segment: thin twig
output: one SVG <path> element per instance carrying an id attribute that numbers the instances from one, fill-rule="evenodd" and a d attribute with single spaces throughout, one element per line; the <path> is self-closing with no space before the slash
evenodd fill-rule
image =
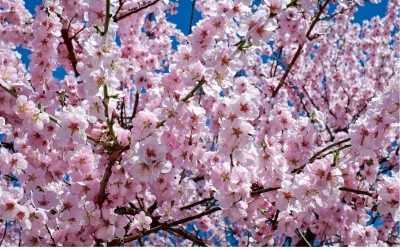
<path id="1" fill-rule="evenodd" d="M 190 204 L 182 207 L 181 206 L 180 210 L 184 210 L 189 209 L 195 206 L 208 202 L 214 200 L 214 197 L 208 197 L 210 198 L 206 198 L 196 202 Z"/>
<path id="2" fill-rule="evenodd" d="M 53 246 L 57 246 L 57 245 L 54 238 L 53 237 L 47 224 L 45 226 L 49 235 L 51 239 L 52 243 Z"/>
<path id="3" fill-rule="evenodd" d="M 296 229 L 299 234 L 303 240 L 304 240 L 308 247 L 312 247 L 312 245 L 310 243 L 299 229 Z"/>
<path id="4" fill-rule="evenodd" d="M 191 15 L 189 25 L 189 29 L 188 34 L 190 35 L 192 32 L 192 28 L 194 15 L 196 0 L 192 0 Z"/>
<path id="5" fill-rule="evenodd" d="M 152 2 L 141 7 L 132 9 L 133 10 L 129 11 L 126 13 L 119 16 L 114 16 L 113 18 L 114 22 L 117 22 L 135 13 L 137 13 L 147 8 L 156 4 L 160 0 L 156 0 Z"/>
<path id="6" fill-rule="evenodd" d="M 135 95 L 135 99 L 134 106 L 131 117 L 130 118 L 131 122 L 133 118 L 135 118 L 137 111 L 139 103 L 139 97 L 140 99 L 139 91 L 137 91 Z"/>
<path id="7" fill-rule="evenodd" d="M 313 162 L 323 153 L 331 148 L 341 144 L 347 142 L 351 140 L 350 138 L 346 138 L 346 139 L 341 140 L 333 143 L 325 147 L 317 152 L 309 159 L 308 163 L 312 163 Z M 293 170 L 291 173 L 298 173 L 302 171 L 300 170 L 303 170 L 306 165 L 307 164 L 305 164 L 300 167 Z M 347 145 L 346 147 L 348 147 Z"/>
<path id="8" fill-rule="evenodd" d="M 171 228 L 167 230 L 173 232 L 179 236 L 180 236 L 191 241 L 196 244 L 203 247 L 208 246 L 206 243 L 195 235 L 192 234 L 188 232 L 184 229 L 180 227 L 176 228 Z"/>
<path id="9" fill-rule="evenodd" d="M 16 98 L 18 97 L 18 95 L 16 91 L 12 89 L 8 89 L 8 88 L 1 84 L 0 83 L 0 88 L 1 88 L 7 92 L 11 95 Z"/>
<path id="10" fill-rule="evenodd" d="M 342 191 L 349 192 L 362 195 L 366 195 L 372 197 L 373 195 L 373 194 L 367 191 L 359 190 L 346 187 L 340 187 L 339 190 Z"/>
<path id="11" fill-rule="evenodd" d="M 298 47 L 296 52 L 288 66 L 284 74 L 280 80 L 278 85 L 272 94 L 272 97 L 276 97 L 280 89 L 284 84 L 287 77 L 288 77 L 291 70 L 297 60 L 301 54 L 304 44 L 300 44 Z M 320 20 L 320 16 L 322 15 L 323 11 L 326 7 L 330 1 L 331 0 L 326 0 L 319 10 L 319 11 L 312 21 L 310 26 L 306 34 L 307 39 L 311 39 L 310 35 L 317 22 Z"/>
<path id="12" fill-rule="evenodd" d="M 98 204 L 100 208 L 101 208 L 106 198 L 106 194 L 105 193 L 107 184 L 112 173 L 112 168 L 115 163 L 116 162 L 120 160 L 122 156 L 122 153 L 128 149 L 129 149 L 129 145 L 124 147 L 119 150 L 113 152 L 110 156 L 110 158 L 106 169 L 102 179 L 100 183 L 100 185 L 98 197 Z"/>
<path id="13" fill-rule="evenodd" d="M 351 144 L 347 144 L 345 145 L 344 145 L 336 149 L 337 150 L 330 151 L 322 155 L 317 157 L 316 159 L 321 159 L 327 156 L 328 155 L 329 155 L 335 152 L 336 151 L 338 151 L 351 147 Z"/>
<path id="14" fill-rule="evenodd" d="M 0 246 L 2 246 L 2 244 L 6 236 L 7 230 L 7 223 L 5 220 L 4 225 L 5 227 L 4 232 L 2 238 L 0 242 Z"/>
<path id="15" fill-rule="evenodd" d="M 110 18 L 112 17 L 111 12 L 111 0 L 106 0 L 106 13 L 104 25 L 104 30 L 102 31 L 96 26 L 94 27 L 98 30 L 96 31 L 100 31 L 101 36 L 103 36 L 107 34 L 109 28 Z"/>
<path id="16" fill-rule="evenodd" d="M 183 219 L 179 220 L 169 223 L 165 223 L 152 228 L 148 230 L 143 232 L 137 233 L 133 235 L 125 237 L 123 241 L 126 243 L 126 242 L 130 242 L 138 239 L 150 234 L 157 232 L 161 230 L 165 230 L 178 225 L 186 223 L 190 221 L 194 220 L 221 210 L 221 208 L 219 207 L 215 207 L 195 215 L 187 217 Z M 120 241 L 119 239 L 115 239 L 113 240 L 106 245 L 111 246 L 119 245 Z"/>

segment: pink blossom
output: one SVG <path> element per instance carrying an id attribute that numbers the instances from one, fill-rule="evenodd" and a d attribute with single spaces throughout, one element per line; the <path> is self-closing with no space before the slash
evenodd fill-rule
<path id="1" fill-rule="evenodd" d="M 135 215 L 134 218 L 134 227 L 141 231 L 148 230 L 150 229 L 150 225 L 152 221 L 152 219 L 146 215 L 142 210 L 139 214 Z"/>

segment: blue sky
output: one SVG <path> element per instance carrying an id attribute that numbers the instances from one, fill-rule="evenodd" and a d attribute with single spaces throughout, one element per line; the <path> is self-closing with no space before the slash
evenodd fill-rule
<path id="1" fill-rule="evenodd" d="M 177 25 L 177 26 L 183 33 L 188 34 L 189 30 L 189 26 L 192 4 L 192 0 L 177 0 L 179 4 L 178 13 L 177 15 L 170 16 L 169 20 Z M 388 0 L 382 0 L 381 3 L 377 4 L 366 3 L 364 6 L 360 7 L 358 11 L 355 15 L 353 22 L 362 23 L 363 20 L 368 20 L 377 15 L 384 16 L 388 2 Z M 43 1 L 41 0 L 25 0 L 25 5 L 33 15 L 35 12 L 35 7 Z M 16 49 L 21 53 L 23 62 L 27 65 L 29 64 L 28 56 L 30 52 L 21 48 Z M 60 68 L 55 71 L 53 75 L 61 80 L 65 74 L 64 69 Z M 194 19 L 193 26 L 201 17 L 199 12 L 195 11 L 194 15 Z"/>

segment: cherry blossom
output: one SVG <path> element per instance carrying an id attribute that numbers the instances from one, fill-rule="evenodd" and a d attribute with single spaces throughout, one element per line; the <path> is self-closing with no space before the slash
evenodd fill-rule
<path id="1" fill-rule="evenodd" d="M 172 22 L 171 16 L 180 13 L 180 1 L 134 0 L 42 0 L 31 13 L 23 0 L 0 1 L 0 246 L 338 246 L 395 246 L 399 244 L 399 182 L 400 56 L 400 0 L 389 0 L 384 14 L 359 22 L 357 16 L 367 3 L 361 0 L 306 0 L 302 1 L 276 0 L 193 0 L 186 31 Z M 387 4 L 374 0 L 370 4 Z"/>

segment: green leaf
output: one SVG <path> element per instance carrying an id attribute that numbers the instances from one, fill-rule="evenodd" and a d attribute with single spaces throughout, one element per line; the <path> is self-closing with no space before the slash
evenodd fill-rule
<path id="1" fill-rule="evenodd" d="M 62 106 L 65 106 L 66 105 L 65 100 L 66 102 L 66 92 L 67 91 L 63 90 L 62 91 L 60 94 L 60 102 Z"/>
<path id="2" fill-rule="evenodd" d="M 340 150 L 335 150 L 333 153 L 333 165 L 336 165 L 337 161 L 338 163 L 339 158 Z"/>

